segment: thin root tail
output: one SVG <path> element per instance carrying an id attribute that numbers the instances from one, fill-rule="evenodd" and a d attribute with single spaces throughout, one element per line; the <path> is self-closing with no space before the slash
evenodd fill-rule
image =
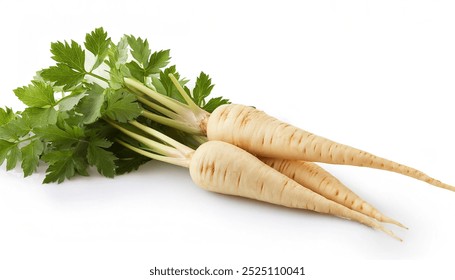
<path id="1" fill-rule="evenodd" d="M 409 228 L 397 221 L 391 218 L 387 217 L 386 217 L 382 219 L 382 222 L 396 225 L 397 226 L 405 229 L 408 230 Z"/>
<path id="2" fill-rule="evenodd" d="M 377 228 L 382 231 L 395 239 L 401 242 L 403 242 L 403 240 L 399 237 L 393 233 L 394 232 L 382 226 L 381 226 Z"/>

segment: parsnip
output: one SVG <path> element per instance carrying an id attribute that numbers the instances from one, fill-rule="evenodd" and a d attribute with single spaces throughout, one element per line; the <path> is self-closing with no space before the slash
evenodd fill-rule
<path id="1" fill-rule="evenodd" d="M 405 228 L 402 224 L 391 218 L 386 216 L 370 204 L 361 198 L 334 176 L 324 169 L 313 162 L 308 162 L 293 160 L 286 160 L 270 158 L 260 158 L 263 162 L 297 182 L 303 186 L 329 199 L 358 212 L 362 213 L 379 221 L 393 224 Z"/>
<path id="2" fill-rule="evenodd" d="M 391 161 L 358 149 L 329 140 L 283 122 L 261 111 L 251 107 L 240 105 L 222 105 L 215 110 L 208 119 L 206 132 L 209 140 L 219 140 L 234 144 L 254 154 L 265 157 L 328 163 L 350 165 L 375 168 L 394 172 L 411 177 L 448 190 L 455 191 L 454 187 L 437 180 L 414 168 Z"/>
<path id="3" fill-rule="evenodd" d="M 165 118 L 152 113 L 145 113 L 144 116 L 153 120 L 189 133 L 205 135 L 211 140 L 218 140 L 227 142 L 242 148 L 255 155 L 263 157 L 294 160 L 299 160 L 368 167 L 390 171 L 411 177 L 448 190 L 455 191 L 455 187 L 439 181 L 416 169 L 372 154 L 316 135 L 281 121 L 253 107 L 236 104 L 227 104 L 217 107 L 211 114 L 198 107 L 172 74 L 170 74 L 171 80 L 184 99 L 187 105 L 175 100 L 171 100 L 139 82 L 129 78 L 124 79 L 125 86 L 137 94 L 143 95 L 162 104 L 157 106 L 168 111 Z M 144 100 L 146 105 L 149 103 Z"/>
<path id="4" fill-rule="evenodd" d="M 356 221 L 371 227 L 385 232 L 393 237 L 397 238 L 393 233 L 371 218 L 328 199 L 302 186 L 283 174 L 267 165 L 254 156 L 235 146 L 221 141 L 210 141 L 201 145 L 195 152 L 189 165 L 190 174 L 194 182 L 199 186 L 209 191 L 248 198 L 293 208 L 310 210 L 321 213 L 328 214 Z"/>
<path id="5" fill-rule="evenodd" d="M 143 127 L 137 123 L 137 127 L 163 141 L 168 145 L 166 149 L 160 149 L 161 143 L 136 134 L 113 122 L 109 121 L 110 124 L 129 136 L 145 145 L 150 149 L 157 151 L 161 154 L 153 153 L 127 143 L 122 140 L 116 139 L 120 144 L 144 156 L 172 164 L 189 168 L 190 175 L 195 184 L 209 191 L 248 198 L 292 208 L 304 209 L 336 216 L 355 221 L 384 232 L 401 241 L 394 233 L 372 218 L 348 208 L 324 197 L 302 186 L 285 175 L 272 168 L 254 156 L 240 148 L 228 143 L 220 141 L 209 141 L 201 145 L 194 151 L 187 147 L 150 128 Z"/>

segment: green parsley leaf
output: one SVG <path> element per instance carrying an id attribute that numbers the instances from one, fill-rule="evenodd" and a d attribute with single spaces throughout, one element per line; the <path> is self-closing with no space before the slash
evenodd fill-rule
<path id="1" fill-rule="evenodd" d="M 111 41 L 107 34 L 102 27 L 100 27 L 91 32 L 86 34 L 85 40 L 85 44 L 86 49 L 92 53 L 97 58 L 92 68 L 92 70 L 97 68 L 103 62 L 107 55 L 108 49 Z"/>
<path id="2" fill-rule="evenodd" d="M 56 162 L 52 164 L 50 164 L 46 171 L 46 176 L 44 180 L 43 179 L 43 183 L 47 183 L 56 182 L 61 183 L 66 179 L 67 179 L 71 178 L 75 176 L 75 170 L 74 161 L 70 158 L 68 157 L 64 159 Z M 68 150 L 66 153 L 60 152 L 61 157 L 62 156 L 70 156 L 71 154 Z"/>
<path id="3" fill-rule="evenodd" d="M 118 91 L 109 91 L 106 95 L 107 102 L 106 107 L 104 110 L 104 114 L 111 119 L 116 120 L 123 123 L 133 119 L 137 117 L 142 113 L 142 109 L 138 103 L 135 96 L 129 93 L 117 90 Z"/>
<path id="4" fill-rule="evenodd" d="M 217 97 L 209 100 L 202 108 L 206 111 L 210 113 L 211 113 L 218 107 L 225 104 L 229 104 L 231 102 L 227 99 L 223 99 L 222 97 Z"/>
<path id="5" fill-rule="evenodd" d="M 43 69 L 41 73 L 41 77 L 47 81 L 54 82 L 56 86 L 64 86 L 64 89 L 68 89 L 79 84 L 84 78 L 86 73 L 84 72 L 80 72 L 76 71 L 67 65 L 59 62 L 56 66 L 52 66 L 46 69 Z"/>
<path id="6" fill-rule="evenodd" d="M 116 161 L 116 165 L 118 166 L 116 170 L 116 175 L 121 175 L 135 171 L 142 165 L 150 161 L 150 159 L 146 157 L 140 155 L 136 155 L 130 158 L 121 158 Z"/>
<path id="7" fill-rule="evenodd" d="M 162 71 L 161 70 L 159 79 L 152 76 L 152 85 L 156 88 L 157 92 L 162 93 L 160 94 L 166 95 L 183 103 L 186 103 L 184 99 L 178 91 L 169 76 L 170 73 L 172 73 L 183 87 L 189 81 L 185 79 L 180 79 L 180 74 L 176 70 L 176 66 L 171 66 Z"/>
<path id="8" fill-rule="evenodd" d="M 108 51 L 108 58 L 106 62 L 111 69 L 114 68 L 118 68 L 127 61 L 128 57 L 128 43 L 127 36 L 123 36 L 120 40 L 118 44 L 110 43 L 110 45 Z"/>
<path id="9" fill-rule="evenodd" d="M 148 76 L 152 74 L 155 74 L 160 73 L 161 68 L 162 68 L 166 67 L 169 63 L 170 57 L 170 50 L 160 50 L 162 51 L 154 52 L 150 57 L 150 59 L 147 67 L 145 70 L 146 76 Z"/>
<path id="10" fill-rule="evenodd" d="M 7 107 L 5 109 L 1 108 L 0 109 L 0 126 L 4 125 L 8 123 L 16 117 L 16 115 L 12 109 Z"/>
<path id="11" fill-rule="evenodd" d="M 49 164 L 49 166 L 46 171 L 46 176 L 43 183 L 48 183 L 55 182 L 62 183 L 65 179 L 69 179 L 73 177 L 77 174 L 86 175 L 87 164 L 81 156 L 78 156 L 75 149 L 69 149 L 65 150 L 61 150 L 51 151 L 45 154 L 42 159 Z"/>
<path id="12" fill-rule="evenodd" d="M 3 140 L 0 139 L 0 165 L 2 165 L 10 151 L 16 144 L 16 143 Z"/>
<path id="13" fill-rule="evenodd" d="M 44 150 L 44 146 L 42 142 L 38 139 L 35 139 L 21 149 L 22 157 L 22 162 L 21 166 L 23 170 L 24 174 L 24 177 L 30 176 L 31 174 L 35 172 L 37 167 L 39 163 L 39 159 Z"/>
<path id="14" fill-rule="evenodd" d="M 210 95 L 211 91 L 212 91 L 214 86 L 211 82 L 211 78 L 206 74 L 202 71 L 196 81 L 192 96 L 195 103 L 200 106 L 204 106 L 205 104 L 205 98 Z"/>
<path id="15" fill-rule="evenodd" d="M 55 105 L 54 92 L 53 88 L 49 85 L 43 82 L 33 81 L 32 80 L 32 84 L 28 85 L 28 86 L 16 88 L 14 91 L 15 95 L 26 105 L 32 107 L 40 107 L 51 106 Z"/>
<path id="16" fill-rule="evenodd" d="M 146 73 L 146 71 L 139 65 L 134 61 L 132 61 L 125 64 L 125 65 L 128 69 L 131 76 L 140 81 L 143 82 L 145 81 Z"/>
<path id="17" fill-rule="evenodd" d="M 21 155 L 19 148 L 17 143 L 7 141 L 3 140 L 0 140 L 0 166 L 5 160 L 7 161 L 6 170 L 10 170 L 15 168 L 17 164 L 17 161 L 20 159 Z"/>
<path id="18" fill-rule="evenodd" d="M 16 89 L 15 94 L 28 107 L 22 112 L 13 112 L 10 108 L 0 109 L 0 164 L 6 161 L 7 169 L 12 169 L 20 162 L 26 177 L 35 172 L 42 159 L 48 166 L 44 183 L 61 182 L 78 174 L 87 176 L 89 166 L 96 167 L 99 173 L 107 177 L 132 171 L 150 159 L 131 151 L 119 144 L 113 144 L 113 138 L 123 139 L 132 145 L 147 150 L 154 151 L 137 141 L 123 134 L 104 120 L 107 118 L 124 123 L 123 126 L 135 133 L 146 136 L 140 129 L 126 123 L 130 120 L 136 119 L 191 147 L 199 145 L 200 139 L 180 131 L 140 117 L 143 110 L 135 95 L 124 89 L 124 77 L 133 77 L 162 94 L 182 102 L 186 103 L 170 79 L 168 74 L 173 73 L 186 92 L 193 98 L 197 105 L 210 112 L 220 105 L 230 102 L 220 97 L 207 100 L 214 87 L 209 76 L 202 72 L 197 79 L 192 92 L 186 85 L 188 81 L 179 75 L 175 66 L 168 67 L 170 56 L 170 50 L 151 51 L 147 40 L 132 36 L 125 36 L 115 45 L 103 28 L 98 28 L 86 34 L 83 45 L 72 41 L 51 43 L 51 52 L 56 64 L 39 72 L 30 85 Z M 107 83 L 108 88 L 95 84 L 92 78 L 96 78 Z M 109 73 L 108 79 L 99 74 L 106 65 Z"/>
<path id="19" fill-rule="evenodd" d="M 116 170 L 116 175 L 120 175 L 128 173 L 137 170 L 142 165 L 150 161 L 150 158 L 145 157 L 130 150 L 125 148 L 119 144 L 114 144 L 111 148 L 115 154 L 118 158 L 115 163 L 117 167 Z"/>
<path id="20" fill-rule="evenodd" d="M 96 84 L 93 84 L 90 89 L 86 93 L 86 95 L 77 106 L 75 110 L 83 116 L 83 124 L 89 124 L 95 122 L 101 116 L 101 112 L 104 102 L 104 98 L 105 98 L 103 93 L 104 89 L 100 86 Z"/>
<path id="21" fill-rule="evenodd" d="M 49 125 L 42 127 L 38 127 L 33 130 L 39 137 L 48 141 L 64 143 L 70 145 L 75 143 L 81 140 L 84 136 L 83 129 L 77 126 L 70 126 L 65 123 L 63 128 L 61 128 L 57 125 Z"/>
<path id="22" fill-rule="evenodd" d="M 128 43 L 131 49 L 131 54 L 133 57 L 142 67 L 147 68 L 149 63 L 149 59 L 151 52 L 147 39 L 145 40 L 139 37 L 137 38 L 131 35 L 127 36 Z"/>
<path id="23" fill-rule="evenodd" d="M 110 76 L 109 83 L 110 88 L 115 89 L 115 90 L 118 89 L 122 88 L 123 82 L 123 77 L 124 77 L 119 69 L 112 68 L 109 72 Z"/>
<path id="24" fill-rule="evenodd" d="M 65 64 L 71 68 L 76 70 L 79 72 L 85 73 L 85 53 L 79 44 L 72 40 L 71 45 L 65 41 L 64 43 L 60 42 L 56 42 L 51 44 L 51 52 L 53 55 L 52 57 L 56 62 Z"/>
<path id="25" fill-rule="evenodd" d="M 18 146 L 19 145 L 15 145 L 13 146 L 12 146 L 9 152 L 6 157 L 7 161 L 6 170 L 11 170 L 15 168 L 17 164 L 21 157 L 21 152 Z"/>
<path id="26" fill-rule="evenodd" d="M 218 107 L 224 104 L 228 104 L 230 103 L 228 99 L 224 99 L 221 97 L 212 98 L 207 103 L 206 99 L 211 93 L 214 87 L 211 79 L 208 75 L 203 72 L 201 72 L 199 76 L 196 80 L 195 86 L 193 92 L 191 96 L 195 103 L 199 106 L 206 111 L 210 113 L 214 111 Z"/>
<path id="27" fill-rule="evenodd" d="M 99 173 L 107 177 L 112 178 L 114 177 L 116 168 L 115 162 L 117 158 L 114 154 L 106 149 L 110 147 L 113 143 L 104 139 L 96 138 L 90 140 L 88 147 L 87 159 L 89 164 L 96 166 Z"/>
<path id="28" fill-rule="evenodd" d="M 11 141 L 15 142 L 20 140 L 20 138 L 26 135 L 30 132 L 31 128 L 26 119 L 21 117 L 17 117 L 6 124 L 0 127 L 0 139 Z"/>
<path id="29" fill-rule="evenodd" d="M 53 108 L 38 108 L 30 107 L 25 109 L 22 115 L 24 119 L 30 128 L 45 126 L 51 124 L 56 124 L 57 120 L 57 115 L 58 115 L 57 111 Z"/>
<path id="30" fill-rule="evenodd" d="M 65 97 L 59 100 L 58 103 L 59 107 L 59 111 L 65 111 L 72 110 L 80 101 L 80 100 L 86 96 L 86 93 L 77 93 Z"/>
<path id="31" fill-rule="evenodd" d="M 152 85 L 158 93 L 160 93 L 164 95 L 167 95 L 166 89 L 161 81 L 158 77 L 153 77 L 152 75 Z"/>
<path id="32" fill-rule="evenodd" d="M 124 64 L 126 63 L 128 56 L 128 47 L 127 36 L 123 36 L 117 45 L 111 43 L 108 52 L 108 58 L 106 62 L 110 69 L 109 71 L 110 77 L 109 83 L 110 87 L 114 89 L 118 89 L 122 87 L 123 83 L 123 76 L 121 68 L 125 67 Z"/>

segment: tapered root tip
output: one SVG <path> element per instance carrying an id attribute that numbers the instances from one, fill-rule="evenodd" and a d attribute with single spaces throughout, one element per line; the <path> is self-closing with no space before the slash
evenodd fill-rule
<path id="1" fill-rule="evenodd" d="M 439 186 L 448 190 L 455 192 L 455 187 L 452 186 L 441 182 L 439 182 L 440 184 L 436 186 Z"/>
<path id="2" fill-rule="evenodd" d="M 386 218 L 383 218 L 381 222 L 392 224 L 393 224 L 397 226 L 405 229 L 408 230 L 409 228 L 397 221 L 391 218 L 388 217 L 384 217 Z"/>
<path id="3" fill-rule="evenodd" d="M 408 230 L 410 229 L 406 226 L 400 223 L 395 221 L 395 222 L 391 224 L 394 224 L 404 229 Z"/>
<path id="4" fill-rule="evenodd" d="M 455 187 L 451 185 L 444 183 L 438 180 L 431 177 L 429 177 L 425 180 L 428 183 L 441 188 L 449 190 L 455 192 Z"/>
<path id="5" fill-rule="evenodd" d="M 379 227 L 378 229 L 384 232 L 395 239 L 401 242 L 403 242 L 403 240 L 393 233 L 394 232 L 384 227 Z"/>

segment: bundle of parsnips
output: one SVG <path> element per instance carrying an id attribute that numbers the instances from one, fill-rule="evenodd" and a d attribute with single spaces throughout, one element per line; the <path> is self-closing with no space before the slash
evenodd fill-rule
<path id="1" fill-rule="evenodd" d="M 153 159 L 189 168 L 190 176 L 197 185 L 210 191 L 249 198 L 289 207 L 305 209 L 353 220 L 382 231 L 397 238 L 391 231 L 383 226 L 380 222 L 390 223 L 403 227 L 400 223 L 384 215 L 354 193 L 333 176 L 313 162 L 319 162 L 369 167 L 391 171 L 422 180 L 439 187 L 454 191 L 453 187 L 436 180 L 417 170 L 342 144 L 336 143 L 280 121 L 252 107 L 230 104 L 227 99 L 219 97 L 208 99 L 214 87 L 208 75 L 201 73 L 191 91 L 187 86 L 188 80 L 181 77 L 174 66 L 168 66 L 170 58 L 169 50 L 151 51 L 147 40 L 129 35 L 123 37 L 115 44 L 101 27 L 86 35 L 84 46 L 73 41 L 51 43 L 51 52 L 56 64 L 39 71 L 29 85 L 15 89 L 14 93 L 27 107 L 18 113 L 9 108 L 0 109 L 0 164 L 6 163 L 7 170 L 14 169 L 19 162 L 26 177 L 34 173 L 41 162 L 47 165 L 44 183 L 61 182 L 76 175 L 88 175 L 88 168 L 95 167 L 103 176 L 112 177 L 135 170 L 148 160 Z"/>

